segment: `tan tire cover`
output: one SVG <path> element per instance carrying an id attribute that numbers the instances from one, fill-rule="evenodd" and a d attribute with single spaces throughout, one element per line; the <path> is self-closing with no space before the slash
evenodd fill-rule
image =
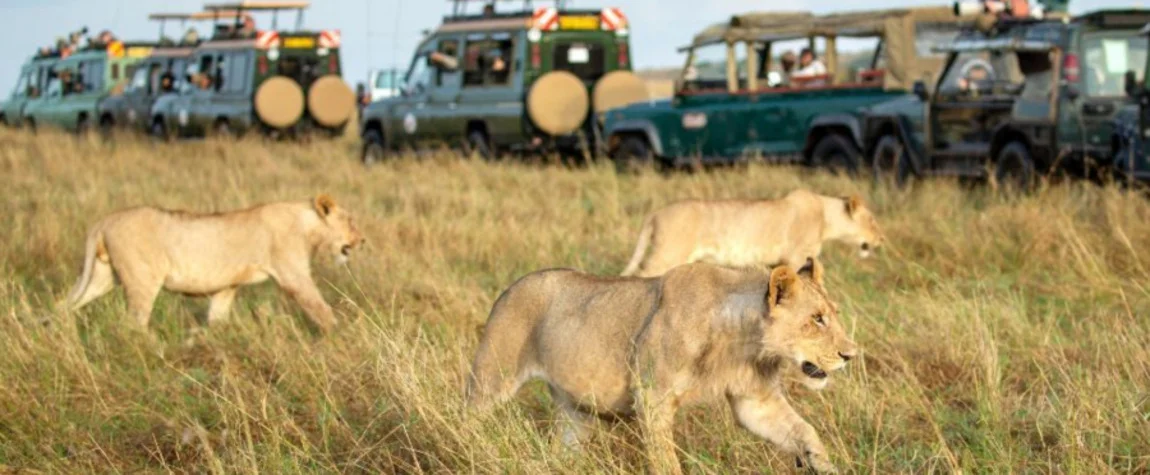
<path id="1" fill-rule="evenodd" d="M 307 95 L 307 104 L 308 110 L 313 118 L 322 125 L 332 127 L 344 125 L 350 118 L 355 109 L 355 98 L 354 93 L 338 75 L 327 75 L 313 83 Z"/>
<path id="2" fill-rule="evenodd" d="M 302 89 L 295 81 L 283 76 L 276 76 L 264 81 L 257 90 L 254 99 L 254 104 L 257 115 L 262 122 L 269 126 L 277 128 L 285 128 L 296 124 L 304 113 L 304 95 Z"/>
<path id="3" fill-rule="evenodd" d="M 597 82 L 593 89 L 593 104 L 595 112 L 603 112 L 649 99 L 649 93 L 645 82 L 632 72 L 619 70 L 608 73 Z"/>
<path id="4" fill-rule="evenodd" d="M 535 81 L 527 97 L 527 107 L 528 115 L 537 127 L 551 135 L 566 135 L 578 130 L 589 113 L 589 98 L 585 87 L 581 80 L 572 73 L 565 71 L 551 71 Z"/>

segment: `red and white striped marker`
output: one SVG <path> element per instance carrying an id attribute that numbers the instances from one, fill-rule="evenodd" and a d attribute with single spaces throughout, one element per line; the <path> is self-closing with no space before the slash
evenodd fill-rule
<path id="1" fill-rule="evenodd" d="M 318 46 L 322 48 L 336 48 L 340 47 L 341 41 L 341 34 L 339 30 L 324 30 L 319 33 Z"/>
<path id="2" fill-rule="evenodd" d="M 558 10 L 553 7 L 543 7 L 536 10 L 532 18 L 532 24 L 534 29 L 543 30 L 555 30 L 558 28 L 559 16 Z"/>
<path id="3" fill-rule="evenodd" d="M 600 15 L 601 19 L 601 29 L 609 31 L 626 31 L 628 24 L 627 18 L 619 8 L 614 7 L 610 7 L 602 10 Z"/>
<path id="4" fill-rule="evenodd" d="M 255 41 L 256 47 L 262 49 L 267 49 L 275 47 L 278 47 L 280 39 L 278 33 L 274 31 L 261 31 L 257 33 Z"/>

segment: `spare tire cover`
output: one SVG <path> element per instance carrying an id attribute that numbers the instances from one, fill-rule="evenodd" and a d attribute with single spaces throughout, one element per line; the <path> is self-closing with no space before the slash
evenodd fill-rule
<path id="1" fill-rule="evenodd" d="M 254 105 L 257 116 L 264 124 L 276 128 L 285 128 L 296 124 L 304 113 L 304 96 L 302 88 L 294 81 L 284 76 L 275 76 L 264 81 L 257 90 L 254 99 Z"/>
<path id="2" fill-rule="evenodd" d="M 566 135 L 578 130 L 589 113 L 589 98 L 586 88 L 580 79 L 568 71 L 553 71 L 544 75 L 534 82 L 527 96 L 527 114 L 537 127 L 551 135 Z"/>
<path id="3" fill-rule="evenodd" d="M 314 82 L 307 93 L 307 108 L 311 115 L 319 124 L 330 127 L 335 127 L 343 125 L 350 119 L 355 109 L 355 98 L 354 93 L 338 75 L 327 75 Z"/>
<path id="4" fill-rule="evenodd" d="M 645 81 L 630 71 L 617 70 L 609 73 L 601 78 L 595 85 L 593 91 L 593 103 L 595 112 L 603 112 L 649 99 L 649 93 Z"/>

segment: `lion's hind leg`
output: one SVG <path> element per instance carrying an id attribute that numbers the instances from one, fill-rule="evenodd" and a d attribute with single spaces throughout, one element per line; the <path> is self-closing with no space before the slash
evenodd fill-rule
<path id="1" fill-rule="evenodd" d="M 89 274 L 80 277 L 68 300 L 68 305 L 70 310 L 80 309 L 89 303 L 113 290 L 115 283 L 115 278 L 113 270 L 110 264 L 98 259 L 92 263 Z"/>
<path id="2" fill-rule="evenodd" d="M 579 409 L 573 400 L 567 393 L 553 385 L 549 385 L 552 398 L 559 410 L 558 417 L 560 442 L 567 448 L 576 450 L 581 449 L 583 444 L 591 434 L 596 422 L 595 418 Z"/>

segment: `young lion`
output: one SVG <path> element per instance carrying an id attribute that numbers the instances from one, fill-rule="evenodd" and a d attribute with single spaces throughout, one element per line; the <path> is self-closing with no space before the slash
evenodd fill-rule
<path id="1" fill-rule="evenodd" d="M 602 278 L 568 270 L 544 270 L 523 277 L 500 296 L 491 312 L 473 364 L 467 390 L 469 405 L 480 409 L 511 398 L 522 384 L 535 377 L 546 381 L 564 416 L 563 442 L 576 446 L 589 428 L 592 413 L 626 415 L 636 413 L 642 426 L 647 453 L 656 473 L 680 473 L 671 432 L 674 415 L 680 406 L 726 397 L 736 418 L 748 430 L 774 443 L 817 470 L 830 473 L 835 470 L 817 433 L 788 404 L 781 379 L 784 368 L 796 364 L 809 388 L 820 389 L 826 385 L 828 373 L 842 368 L 856 353 L 856 346 L 846 335 L 821 284 L 821 266 L 814 260 L 798 274 L 788 266 L 779 266 L 768 274 L 698 263 L 677 267 L 659 278 Z"/>
<path id="2" fill-rule="evenodd" d="M 818 258 L 823 242 L 835 240 L 858 246 L 863 258 L 883 244 L 882 232 L 872 214 L 859 197 L 842 198 L 823 196 L 804 190 L 795 190 L 779 200 L 757 200 L 687 201 L 671 204 L 654 212 L 647 217 L 642 228 L 637 246 L 622 276 L 654 277 L 673 267 L 690 262 L 705 261 L 736 267 L 757 265 L 772 266 L 780 264 L 801 265 L 809 258 Z"/>
<path id="3" fill-rule="evenodd" d="M 365 240 L 354 225 L 350 213 L 337 205 L 329 195 L 321 194 L 310 202 L 280 202 L 261 205 L 245 210 L 216 214 L 198 214 L 147 207 L 132 208 L 111 214 L 93 226 L 88 234 L 83 272 L 67 299 L 70 309 L 78 309 L 113 289 L 116 277 L 124 285 L 130 313 L 143 327 L 147 327 L 155 299 L 161 289 L 192 295 L 211 296 L 208 323 L 225 319 L 239 286 L 259 283 L 271 278 L 299 303 L 316 326 L 326 331 L 335 323 L 333 314 L 311 277 L 310 260 L 317 252 L 331 252 L 341 264 L 346 261 L 351 251 Z"/>

